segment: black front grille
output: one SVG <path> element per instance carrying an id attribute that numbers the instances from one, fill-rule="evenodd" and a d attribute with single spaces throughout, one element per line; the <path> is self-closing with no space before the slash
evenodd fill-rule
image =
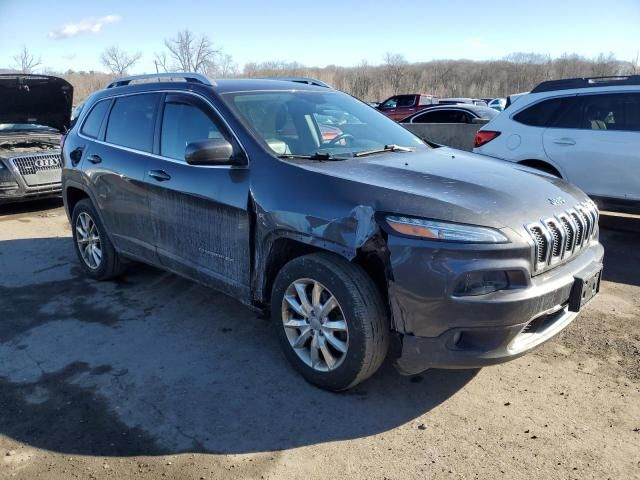
<path id="1" fill-rule="evenodd" d="M 527 230 L 531 237 L 534 245 L 535 271 L 540 272 L 546 270 L 551 266 L 570 259 L 580 251 L 583 247 L 587 246 L 595 234 L 599 215 L 597 208 L 592 202 L 586 202 L 555 216 L 526 226 Z"/>
<path id="2" fill-rule="evenodd" d="M 40 154 L 35 155 L 16 157 L 11 159 L 13 163 L 20 173 L 22 175 L 34 175 L 38 172 L 43 171 L 57 170 L 61 168 L 60 155 L 58 154 Z"/>

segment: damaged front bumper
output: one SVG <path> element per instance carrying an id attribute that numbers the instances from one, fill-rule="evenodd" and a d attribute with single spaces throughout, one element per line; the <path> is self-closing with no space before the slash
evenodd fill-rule
<path id="1" fill-rule="evenodd" d="M 390 239 L 389 244 L 394 277 L 389 286 L 389 297 L 392 313 L 392 325 L 401 337 L 401 351 L 395 363 L 400 373 L 410 375 L 432 368 L 476 368 L 501 363 L 520 357 L 553 337 L 573 321 L 577 314 L 568 304 L 577 277 L 598 275 L 602 268 L 604 248 L 595 241 L 570 261 L 540 275 L 532 277 L 529 272 L 528 247 L 510 245 L 488 248 L 466 246 L 434 249 L 411 239 Z M 509 288 L 478 296 L 458 296 L 454 294 L 456 284 L 465 272 L 477 270 L 494 271 L 506 271 L 515 281 Z"/>

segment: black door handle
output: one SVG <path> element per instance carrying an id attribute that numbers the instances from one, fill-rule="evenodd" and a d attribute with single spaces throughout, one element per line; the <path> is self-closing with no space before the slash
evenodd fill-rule
<path id="1" fill-rule="evenodd" d="M 164 171 L 162 170 L 149 170 L 148 175 L 156 180 L 161 182 L 163 181 L 167 181 L 171 179 L 171 176 Z"/>
<path id="2" fill-rule="evenodd" d="M 95 164 L 101 163 L 102 161 L 101 157 L 97 155 L 93 154 L 95 155 L 90 155 L 87 159 L 90 163 Z"/>
<path id="3" fill-rule="evenodd" d="M 69 156 L 71 160 L 73 166 L 77 165 L 80 161 L 82 157 L 83 149 L 84 151 L 84 146 L 80 146 L 82 147 L 78 147 L 71 152 L 70 152 Z"/>

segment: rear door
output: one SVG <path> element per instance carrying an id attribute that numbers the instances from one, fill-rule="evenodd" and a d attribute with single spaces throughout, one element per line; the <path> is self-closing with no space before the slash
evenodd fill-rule
<path id="1" fill-rule="evenodd" d="M 226 138 L 239 150 L 239 146 L 212 107 L 199 97 L 188 93 L 167 93 L 163 101 L 156 139 L 155 156 L 147 166 L 145 182 L 148 193 L 148 204 L 154 238 L 160 260 L 167 268 L 231 294 L 246 297 L 249 291 L 250 259 L 250 227 L 248 211 L 249 185 L 249 169 L 224 165 L 208 166 L 186 164 L 184 156 L 186 146 L 191 142 L 215 138 Z"/>
<path id="2" fill-rule="evenodd" d="M 91 183 L 94 196 L 110 237 L 118 249 L 152 263 L 156 260 L 149 221 L 144 180 L 153 146 L 155 117 L 161 96 L 159 93 L 146 93 L 117 97 L 109 104 L 110 112 L 97 138 L 91 140 L 91 132 L 96 132 L 90 111 L 80 133 L 87 141 L 83 157 L 82 169 Z M 104 108 L 105 102 L 97 103 L 94 109 Z"/>
<path id="3" fill-rule="evenodd" d="M 635 201 L 640 200 L 640 92 L 578 95 L 576 103 L 561 116 L 554 125 L 546 129 L 543 136 L 545 150 L 548 156 L 562 168 L 567 180 L 577 185 L 587 193 L 593 196 Z"/>

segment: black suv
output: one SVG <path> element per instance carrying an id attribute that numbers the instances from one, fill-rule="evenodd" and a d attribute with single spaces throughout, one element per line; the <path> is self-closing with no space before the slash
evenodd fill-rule
<path id="1" fill-rule="evenodd" d="M 151 264 L 213 287 L 262 310 L 270 310 L 274 327 L 290 362 L 309 381 L 329 390 L 345 390 L 372 375 L 385 359 L 391 339 L 399 339 L 396 364 L 402 373 L 411 374 L 433 367 L 454 368 L 476 367 L 502 362 L 524 354 L 562 330 L 598 291 L 604 251 L 598 240 L 598 210 L 583 192 L 559 179 L 531 169 L 446 148 L 432 148 L 370 106 L 331 88 L 279 80 L 224 80 L 213 82 L 197 74 L 174 74 L 167 82 L 156 76 L 120 78 L 90 98 L 64 142 L 63 195 L 80 263 L 89 276 L 99 280 L 117 277 L 132 260 Z"/>

